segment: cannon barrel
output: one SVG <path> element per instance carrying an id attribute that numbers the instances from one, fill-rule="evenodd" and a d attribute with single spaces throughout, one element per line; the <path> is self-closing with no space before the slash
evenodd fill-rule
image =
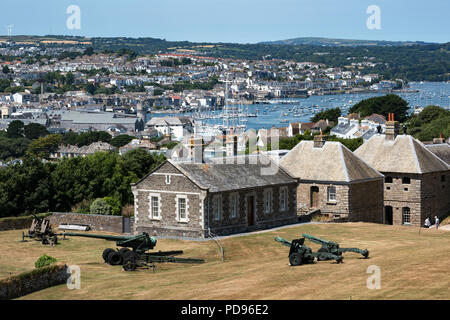
<path id="1" fill-rule="evenodd" d="M 291 246 L 291 242 L 288 241 L 280 237 L 275 237 L 275 239 L 274 240 L 281 243 L 282 244 L 289 247 Z"/>
<path id="2" fill-rule="evenodd" d="M 325 245 L 333 246 L 337 246 L 338 248 L 338 243 L 331 241 L 318 238 L 308 234 L 303 233 L 302 236 L 307 239 L 318 244 Z"/>
<path id="3" fill-rule="evenodd" d="M 145 232 L 138 235 L 130 236 L 120 236 L 104 235 L 94 234 L 72 233 L 63 233 L 63 235 L 68 236 L 84 237 L 101 239 L 109 241 L 116 241 L 116 245 L 120 247 L 128 247 L 133 249 L 134 251 L 142 253 L 155 247 L 157 242 L 156 238 L 150 236 Z"/>
<path id="4" fill-rule="evenodd" d="M 84 237 L 93 238 L 102 239 L 110 241 L 123 241 L 131 239 L 136 238 L 136 236 L 121 236 L 105 235 L 93 234 L 73 233 L 70 232 L 66 232 L 62 234 L 66 236 L 71 236 Z"/>

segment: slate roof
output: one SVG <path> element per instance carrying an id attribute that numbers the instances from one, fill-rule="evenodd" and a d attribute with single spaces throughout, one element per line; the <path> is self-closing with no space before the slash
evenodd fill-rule
<path id="1" fill-rule="evenodd" d="M 191 118 L 184 116 L 167 116 L 163 117 L 155 117 L 151 118 L 147 123 L 147 126 L 151 126 L 160 125 L 164 126 L 169 125 L 185 125 L 193 122 L 192 121 Z"/>
<path id="2" fill-rule="evenodd" d="M 354 125 L 349 123 L 344 123 L 346 124 L 341 123 L 332 128 L 330 132 L 332 133 L 336 133 L 345 135 L 348 132 L 354 128 Z"/>
<path id="3" fill-rule="evenodd" d="M 441 143 L 443 144 L 436 144 L 426 145 L 425 147 L 434 154 L 441 159 L 447 163 L 447 165 L 450 165 L 450 144 L 446 143 Z"/>
<path id="4" fill-rule="evenodd" d="M 400 135 L 396 136 L 395 140 L 386 140 L 384 135 L 377 134 L 373 136 L 356 150 L 354 153 L 376 169 L 381 172 L 387 172 L 410 173 L 421 174 L 449 170 L 449 166 L 444 161 L 440 159 L 428 149 L 421 142 L 409 135 Z"/>
<path id="5" fill-rule="evenodd" d="M 108 123 L 117 124 L 133 124 L 137 122 L 137 118 L 133 117 L 115 117 L 115 114 L 110 112 L 88 112 L 68 111 L 70 112 L 65 112 L 61 114 L 61 121 L 71 121 L 74 123 L 99 123 L 110 124 Z"/>
<path id="6" fill-rule="evenodd" d="M 304 140 L 298 144 L 286 155 L 280 161 L 280 166 L 286 170 L 293 176 L 302 180 L 326 181 L 333 182 L 347 183 L 365 180 L 375 180 L 383 178 L 383 175 L 352 153 L 352 152 L 339 142 L 327 141 L 322 148 L 314 148 L 314 141 L 308 141 Z"/>
<path id="7" fill-rule="evenodd" d="M 167 160 L 203 189 L 207 189 L 211 192 L 220 192 L 250 188 L 270 186 L 284 184 L 296 183 L 296 180 L 262 154 L 257 155 L 250 155 L 216 159 L 209 163 L 199 164 L 188 162 L 175 162 Z"/>

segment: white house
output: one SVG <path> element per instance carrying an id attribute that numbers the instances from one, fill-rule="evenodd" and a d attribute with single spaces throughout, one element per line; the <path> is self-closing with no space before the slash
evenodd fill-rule
<path id="1" fill-rule="evenodd" d="M 164 117 L 155 117 L 148 121 L 146 126 L 150 128 L 156 129 L 161 135 L 171 135 L 172 138 L 176 140 L 181 140 L 186 133 L 193 133 L 193 126 L 194 126 L 192 118 L 181 116 L 166 116 Z"/>

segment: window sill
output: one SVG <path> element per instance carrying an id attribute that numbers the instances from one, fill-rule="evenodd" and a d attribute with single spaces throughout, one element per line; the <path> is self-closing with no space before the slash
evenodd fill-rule
<path id="1" fill-rule="evenodd" d="M 337 201 L 329 201 L 328 200 L 327 205 L 337 205 Z"/>

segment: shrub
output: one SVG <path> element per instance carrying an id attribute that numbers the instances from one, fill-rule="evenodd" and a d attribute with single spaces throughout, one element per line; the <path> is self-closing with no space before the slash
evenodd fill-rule
<path id="1" fill-rule="evenodd" d="M 120 200 L 115 197 L 106 197 L 102 199 L 111 207 L 110 214 L 113 215 L 121 215 L 122 210 L 122 206 Z"/>
<path id="2" fill-rule="evenodd" d="M 53 257 L 49 256 L 45 254 L 43 254 L 35 263 L 35 268 L 39 268 L 44 267 L 56 262 L 57 260 Z"/>
<path id="3" fill-rule="evenodd" d="M 79 213 L 89 214 L 90 212 L 90 206 L 91 208 L 92 201 L 84 199 L 84 200 L 78 203 L 71 208 L 72 212 Z"/>
<path id="4" fill-rule="evenodd" d="M 111 213 L 111 207 L 103 198 L 99 198 L 95 200 L 94 201 L 90 207 L 90 214 L 105 215 L 110 215 Z"/>

